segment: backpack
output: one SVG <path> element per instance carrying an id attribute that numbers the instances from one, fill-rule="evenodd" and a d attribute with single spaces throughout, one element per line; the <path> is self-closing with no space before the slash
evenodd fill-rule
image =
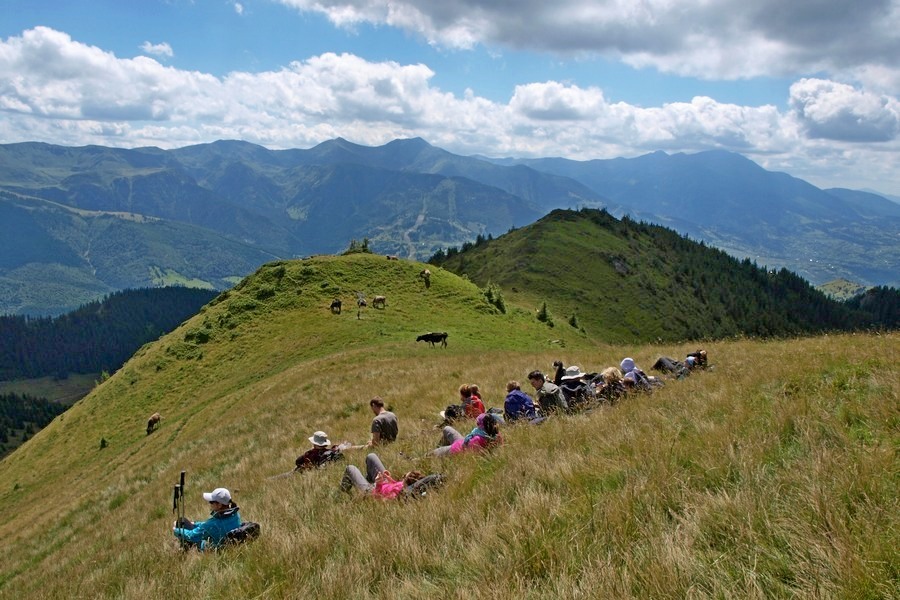
<path id="1" fill-rule="evenodd" d="M 255 522 L 245 522 L 240 526 L 228 532 L 225 537 L 223 543 L 225 545 L 234 545 L 255 539 L 260 535 L 260 525 Z"/>
<path id="2" fill-rule="evenodd" d="M 401 492 L 400 497 L 403 499 L 421 498 L 427 495 L 428 490 L 440 487 L 445 481 L 443 474 L 431 474 L 420 479 L 412 484 L 405 486 Z"/>

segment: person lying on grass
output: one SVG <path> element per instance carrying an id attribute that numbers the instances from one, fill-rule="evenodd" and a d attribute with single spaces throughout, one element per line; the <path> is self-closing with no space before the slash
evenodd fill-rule
<path id="1" fill-rule="evenodd" d="M 295 471 L 298 471 L 317 468 L 329 463 L 343 458 L 342 451 L 347 448 L 350 444 L 332 445 L 326 433 L 322 431 L 316 431 L 309 439 L 313 446 L 303 454 L 297 458 L 295 462 L 296 466 Z"/>
<path id="2" fill-rule="evenodd" d="M 501 419 L 498 415 L 491 413 L 483 413 L 476 418 L 476 426 L 468 435 L 464 436 L 451 426 L 445 426 L 442 431 L 441 446 L 430 452 L 430 456 L 446 456 L 459 453 L 465 450 L 472 450 L 485 451 L 502 443 L 499 427 Z"/>
<path id="3" fill-rule="evenodd" d="M 366 473 L 365 477 L 356 465 L 347 465 L 340 486 L 342 491 L 349 493 L 355 488 L 360 491 L 371 496 L 386 499 L 394 499 L 401 495 L 405 488 L 413 485 L 424 478 L 423 474 L 417 471 L 411 471 L 405 474 L 401 480 L 395 480 L 384 466 L 377 454 L 369 453 L 366 458 Z"/>

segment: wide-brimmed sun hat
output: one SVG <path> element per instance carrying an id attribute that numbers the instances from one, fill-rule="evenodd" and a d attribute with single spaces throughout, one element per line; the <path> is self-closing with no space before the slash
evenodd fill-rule
<path id="1" fill-rule="evenodd" d="M 565 374 L 560 378 L 563 380 L 567 380 L 578 379 L 582 378 L 585 374 L 581 371 L 579 367 L 574 365 L 565 369 Z"/>
<path id="2" fill-rule="evenodd" d="M 308 438 L 311 443 L 316 446 L 330 446 L 331 444 L 326 433 L 322 431 L 316 431 L 312 436 Z"/>

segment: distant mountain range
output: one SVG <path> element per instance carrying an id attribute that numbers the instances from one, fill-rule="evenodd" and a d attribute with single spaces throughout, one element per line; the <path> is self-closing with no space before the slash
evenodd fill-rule
<path id="1" fill-rule="evenodd" d="M 365 147 L 337 138 L 307 150 L 270 150 L 246 142 L 224 141 L 167 151 L 156 148 L 120 149 L 92 146 L 75 148 L 36 143 L 0 145 L 0 313 L 57 315 L 117 289 L 175 284 L 224 289 L 269 259 L 341 252 L 351 240 L 367 238 L 374 251 L 423 260 L 439 250 L 527 225 L 556 208 L 604 208 L 611 214 L 659 223 L 762 265 L 789 268 L 816 284 L 842 277 L 866 285 L 898 285 L 900 205 L 870 193 L 847 190 L 822 190 L 785 174 L 769 172 L 739 155 L 723 152 L 669 155 L 657 153 L 633 159 L 577 162 L 562 159 L 498 160 L 454 155 L 418 139 L 397 140 L 380 147 Z"/>

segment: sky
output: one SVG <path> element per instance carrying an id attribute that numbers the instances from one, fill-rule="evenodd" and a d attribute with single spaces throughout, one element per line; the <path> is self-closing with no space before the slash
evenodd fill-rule
<path id="1" fill-rule="evenodd" d="M 224 139 L 244 140 L 273 149 L 308 148 L 337 136 L 369 147 L 416 136 L 455 154 L 529 158 L 555 156 L 579 160 L 633 157 L 660 150 L 670 153 L 722 149 L 740 153 L 768 169 L 786 172 L 821 187 L 862 189 L 900 197 L 900 0 L 326 0 L 0 0 L 0 143 L 38 141 L 69 146 L 157 147 L 169 149 Z"/>

